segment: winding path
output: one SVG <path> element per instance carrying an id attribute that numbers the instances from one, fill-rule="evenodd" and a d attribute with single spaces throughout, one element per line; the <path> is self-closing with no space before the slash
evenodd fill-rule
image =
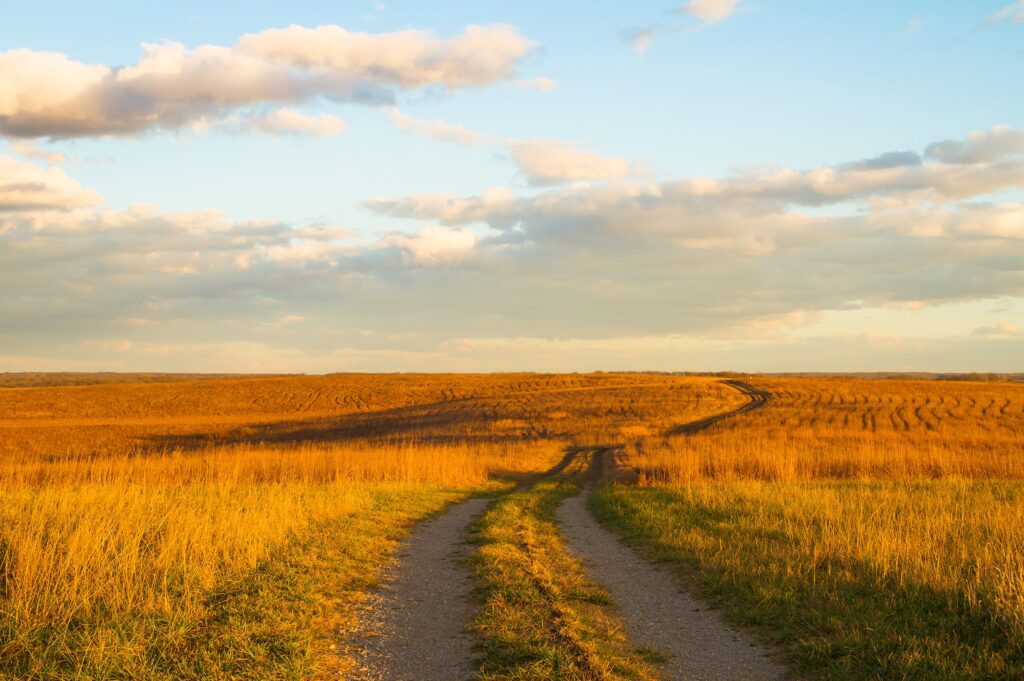
<path id="1" fill-rule="evenodd" d="M 471 498 L 453 506 L 441 515 L 421 524 L 400 546 L 396 554 L 397 560 L 384 574 L 381 587 L 364 606 L 358 631 L 352 633 L 345 646 L 357 660 L 358 667 L 352 678 L 364 681 L 457 681 L 475 676 L 472 647 L 474 640 L 467 628 L 474 614 L 473 581 L 466 564 L 472 549 L 467 543 L 469 527 L 485 510 L 493 498 Z M 577 452 L 569 451 L 560 462 L 548 471 L 520 484 L 519 489 L 561 472 L 573 461 Z"/>
<path id="2" fill-rule="evenodd" d="M 473 616 L 473 582 L 465 563 L 471 549 L 466 542 L 468 528 L 492 500 L 474 497 L 453 506 L 445 513 L 420 525 L 398 549 L 396 562 L 385 572 L 382 588 L 369 599 L 359 628 L 347 643 L 359 663 L 353 678 L 372 681 L 455 681 L 474 678 L 473 639 L 466 626 Z M 609 589 L 627 621 L 631 636 L 638 643 L 671 655 L 666 668 L 670 679 L 785 679 L 785 670 L 742 634 L 733 630 L 702 602 L 681 591 L 674 576 L 638 557 L 594 521 L 586 508 L 584 494 L 565 501 L 557 513 L 571 549 L 581 557 L 597 581 Z M 726 418 L 762 407 L 771 397 L 768 393 L 738 381 L 725 382 L 751 397 L 748 404 L 731 411 L 675 427 L 669 434 L 690 434 Z M 592 451 L 594 471 L 612 472 L 615 445 L 568 448 L 560 464 L 518 488 L 563 471 L 577 455 Z"/>
<path id="3" fill-rule="evenodd" d="M 669 656 L 663 668 L 666 678 L 674 680 L 723 680 L 776 681 L 788 678 L 788 671 L 773 655 L 744 632 L 733 628 L 703 600 L 683 590 L 679 579 L 670 572 L 643 559 L 598 524 L 587 508 L 586 499 L 592 489 L 592 482 L 585 493 L 566 500 L 556 513 L 570 550 L 583 561 L 590 576 L 610 592 L 624 619 L 632 642 Z M 750 402 L 734 410 L 672 428 L 669 434 L 690 434 L 709 427 L 723 419 L 762 408 L 772 396 L 767 392 L 738 381 L 726 381 L 729 385 L 749 396 Z M 606 478 L 614 473 L 615 453 L 610 447 L 594 446 L 593 451 L 592 475 Z"/>

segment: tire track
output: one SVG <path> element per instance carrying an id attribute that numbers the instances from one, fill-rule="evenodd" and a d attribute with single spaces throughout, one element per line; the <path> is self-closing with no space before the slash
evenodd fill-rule
<path id="1" fill-rule="evenodd" d="M 385 570 L 382 587 L 372 595 L 359 619 L 359 630 L 351 633 L 343 646 L 357 661 L 359 668 L 351 678 L 363 681 L 454 681 L 474 678 L 473 636 L 467 628 L 476 610 L 472 595 L 475 586 L 466 562 L 471 552 L 467 539 L 470 526 L 495 499 L 491 498 L 471 498 L 454 505 L 442 514 L 419 525 L 396 551 L 397 562 Z M 548 471 L 518 485 L 514 492 L 565 470 L 577 456 L 578 450 L 568 450 L 562 460 Z"/>
<path id="2" fill-rule="evenodd" d="M 610 592 L 624 619 L 632 642 L 669 656 L 663 670 L 668 679 L 695 680 L 743 679 L 750 681 L 779 681 L 790 678 L 787 668 L 776 659 L 771 651 L 760 645 L 747 634 L 732 627 L 704 600 L 684 590 L 677 577 L 665 569 L 642 558 L 597 522 L 587 508 L 587 502 L 596 482 L 621 477 L 623 471 L 616 461 L 617 446 L 594 445 L 576 449 L 591 454 L 590 481 L 584 492 L 563 502 L 556 514 L 568 547 L 585 565 L 590 576 Z M 691 434 L 708 428 L 724 419 L 762 409 L 772 397 L 770 393 L 740 381 L 724 382 L 748 396 L 750 402 L 733 410 L 673 427 L 667 435 Z"/>
<path id="3" fill-rule="evenodd" d="M 701 419 L 674 426 L 665 434 L 671 436 L 692 434 L 708 428 L 718 422 L 728 418 L 752 412 L 762 408 L 773 398 L 772 393 L 738 380 L 727 380 L 722 382 L 732 387 L 748 397 L 749 402 L 733 410 L 717 414 Z"/>

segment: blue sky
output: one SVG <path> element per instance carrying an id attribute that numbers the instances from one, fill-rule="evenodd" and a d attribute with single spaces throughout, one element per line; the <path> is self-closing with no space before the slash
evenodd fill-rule
<path id="1" fill-rule="evenodd" d="M 0 293 L 0 370 L 79 368 L 243 371 L 592 369 L 907 370 L 1021 370 L 1024 353 L 1024 223 L 1020 113 L 1024 108 L 1024 3 L 812 2 L 700 0 L 692 3 L 247 3 L 244 13 L 233 3 L 139 4 L 40 2 L 6 8 L 0 39 L 8 74 L 40 73 L 26 85 L 0 84 L 0 132 L 9 143 L 0 184 L 44 186 L 42 199 L 0 198 Z M 325 44 L 342 51 L 353 33 L 429 32 L 443 44 L 475 25 L 504 31 L 454 54 L 449 70 L 428 83 L 392 64 L 329 74 L 331 85 L 301 96 L 268 95 L 278 72 L 228 105 L 195 95 L 203 69 L 143 87 L 95 89 L 86 132 L 80 100 L 42 97 L 59 82 L 72 94 L 92 84 L 75 65 L 40 66 L 43 52 L 80 64 L 131 67 L 143 57 L 143 42 L 231 48 L 244 36 L 290 27 L 342 26 Z M 943 141 L 999 149 L 965 162 L 925 151 Z M 226 88 L 254 54 L 250 50 L 217 71 Z M 851 163 L 911 151 L 914 162 L 859 167 Z M 440 121 L 464 131 L 461 143 L 425 124 Z M 469 86 L 455 81 L 496 59 L 492 69 Z M 295 39 L 289 59 L 307 59 L 308 37 Z M 438 203 L 438 197 L 473 200 L 475 209 Z M 625 36 L 651 33 L 642 54 Z M 352 94 L 365 86 L 380 91 L 373 103 Z M 255 234 L 253 225 L 276 225 L 274 235 Z M 713 198 L 699 181 L 716 181 Z"/>

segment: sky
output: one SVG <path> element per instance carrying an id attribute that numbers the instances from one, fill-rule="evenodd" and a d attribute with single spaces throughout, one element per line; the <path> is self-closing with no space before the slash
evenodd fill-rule
<path id="1" fill-rule="evenodd" d="M 711 370 L 763 371 L 1024 371 L 1024 0 L 817 2 L 789 0 L 686 0 L 682 2 L 265 2 L 87 3 L 39 1 L 6 5 L 0 28 L 0 371 L 203 371 L 216 372 Z"/>

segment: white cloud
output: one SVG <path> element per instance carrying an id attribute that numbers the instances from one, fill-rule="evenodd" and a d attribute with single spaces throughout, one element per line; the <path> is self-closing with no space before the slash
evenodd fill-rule
<path id="1" fill-rule="evenodd" d="M 944 163 L 953 164 L 972 164 L 989 163 L 1024 151 L 1024 130 L 1017 130 L 1007 125 L 998 125 L 990 130 L 970 132 L 965 140 L 947 140 L 929 145 L 925 151 L 925 156 Z"/>
<path id="2" fill-rule="evenodd" d="M 531 79 L 522 79 L 514 81 L 514 84 L 521 89 L 528 90 L 534 90 L 544 92 L 552 90 L 556 88 L 558 84 L 555 79 L 548 77 L 539 77 Z"/>
<path id="3" fill-rule="evenodd" d="M 538 44 L 526 39 L 512 26 L 498 24 L 487 26 L 469 26 L 459 35 L 443 40 L 428 31 L 406 30 L 384 34 L 353 33 L 332 25 L 309 28 L 294 25 L 283 29 L 272 29 L 242 36 L 236 48 L 241 54 L 258 56 L 273 64 L 320 73 L 345 82 L 377 82 L 408 88 L 440 85 L 450 88 L 481 86 L 512 78 L 519 59 Z"/>
<path id="4" fill-rule="evenodd" d="M 709 25 L 721 22 L 733 15 L 738 9 L 739 0 L 690 0 L 683 7 L 683 11 L 699 20 L 705 25 Z"/>
<path id="5" fill-rule="evenodd" d="M 10 157 L 0 156 L 0 230 L 4 229 L 2 219 L 3 212 L 14 210 L 66 208 L 93 205 L 100 202 L 99 194 L 84 188 L 61 169 L 56 167 L 42 168 L 34 164 L 20 161 Z"/>
<path id="6" fill-rule="evenodd" d="M 601 180 L 616 179 L 628 176 L 631 172 L 631 165 L 627 159 L 616 157 L 607 157 L 593 152 L 581 150 L 569 144 L 556 140 L 535 139 L 531 140 L 511 140 L 505 143 L 514 159 L 531 184 L 540 185 L 551 184 L 573 180 Z"/>
<path id="7" fill-rule="evenodd" d="M 417 135 L 468 145 L 475 145 L 486 139 L 481 134 L 472 130 L 440 120 L 421 120 L 402 113 L 395 107 L 390 107 L 387 111 L 389 118 L 394 125 L 407 132 Z"/>
<path id="8" fill-rule="evenodd" d="M 944 162 L 909 151 L 808 170 L 784 168 L 755 169 L 720 178 L 687 178 L 664 182 L 612 180 L 598 183 L 566 183 L 538 192 L 514 193 L 504 188 L 466 197 L 449 194 L 374 199 L 366 204 L 380 213 L 417 220 L 413 230 L 378 238 L 333 226 L 233 221 L 214 211 L 174 214 L 143 206 L 128 211 L 94 210 L 40 198 L 32 208 L 0 210 L 0 304 L 6 355 L 35 356 L 61 339 L 98 338 L 133 341 L 132 352 L 185 338 L 252 337 L 252 342 L 314 355 L 340 347 L 423 351 L 455 338 L 479 349 L 465 354 L 452 345 L 430 359 L 515 357 L 536 369 L 549 351 L 552 361 L 595 361 L 590 367 L 681 361 L 705 343 L 783 343 L 796 336 L 811 338 L 822 311 L 870 309 L 933 310 L 953 301 L 1024 300 L 1024 205 L 992 202 L 992 187 L 1024 188 L 1024 151 L 972 164 Z M 1010 355 L 1021 337 L 996 324 L 989 339 L 957 329 L 989 352 Z M 504 349 L 487 340 L 527 338 L 543 340 Z M 984 328 L 991 316 L 967 323 L 951 314 L 964 329 Z M 1016 322 L 1016 308 L 1005 308 L 997 316 Z M 842 352 L 864 348 L 865 338 L 857 337 Z M 306 317 L 301 327 L 284 322 L 289 315 Z M 805 360 L 803 347 L 793 350 L 792 362 Z M 126 325 L 125 319 L 146 319 L 151 325 Z M 17 162 L 34 173 L 47 173 L 39 166 Z M 358 334 L 357 329 L 374 329 L 373 338 Z M 767 349 L 766 366 L 779 366 Z M 167 356 L 186 362 L 178 349 Z"/>
<path id="9" fill-rule="evenodd" d="M 347 123 L 343 120 L 330 114 L 322 113 L 316 116 L 309 116 L 290 108 L 281 108 L 260 116 L 249 119 L 247 123 L 250 129 L 267 134 L 276 135 L 307 135 L 319 137 L 327 137 L 342 133 L 347 127 Z"/>
<path id="10" fill-rule="evenodd" d="M 461 198 L 453 194 L 433 195 L 411 195 L 399 199 L 384 197 L 369 200 L 365 202 L 368 207 L 378 212 L 398 217 L 429 220 L 435 219 L 445 223 L 463 224 L 473 222 L 483 222 L 494 223 L 499 214 L 512 214 L 520 202 L 511 191 L 503 188 L 496 188 L 485 191 L 480 197 Z"/>
<path id="11" fill-rule="evenodd" d="M 411 30 L 380 34 L 356 33 L 331 25 L 312 28 L 293 26 L 244 35 L 235 46 L 201 45 L 191 49 L 180 43 L 144 44 L 142 60 L 123 68 L 79 63 L 62 54 L 19 49 L 0 53 L 0 133 L 17 137 L 71 137 L 105 135 L 128 135 L 154 129 L 177 129 L 208 118 L 217 118 L 249 107 L 303 102 L 322 96 L 335 100 L 375 102 L 392 98 L 394 91 L 436 86 L 451 90 L 482 86 L 514 78 L 520 58 L 537 45 L 508 25 L 471 26 L 451 38 L 440 38 L 430 32 Z"/>
<path id="12" fill-rule="evenodd" d="M 51 164 L 59 164 L 64 162 L 68 159 L 65 154 L 55 151 L 48 151 L 40 147 L 32 141 L 26 140 L 15 140 L 8 143 L 10 152 L 18 156 L 46 161 Z"/>
<path id="13" fill-rule="evenodd" d="M 382 245 L 397 247 L 402 251 L 404 261 L 417 265 L 437 265 L 462 261 L 472 256 L 478 240 L 477 235 L 467 228 L 453 228 L 442 226 L 431 226 L 423 228 L 413 235 L 395 234 L 387 237 L 382 241 Z"/>

